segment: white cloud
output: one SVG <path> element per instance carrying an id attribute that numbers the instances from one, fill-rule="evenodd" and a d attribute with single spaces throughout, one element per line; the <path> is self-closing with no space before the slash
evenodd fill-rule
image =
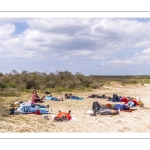
<path id="1" fill-rule="evenodd" d="M 19 18 L 15 19 L 2 19 L 0 23 L 0 57 L 13 58 L 22 58 L 26 59 L 30 58 L 43 59 L 53 58 L 55 60 L 61 60 L 68 61 L 73 63 L 80 59 L 86 64 L 88 60 L 97 64 L 112 66 L 125 66 L 145 64 L 150 64 L 150 50 L 149 46 L 150 40 L 150 21 L 146 21 L 142 22 L 140 19 L 114 18 L 34 18 L 26 19 L 20 18 L 20 22 L 26 21 L 28 29 L 23 30 L 22 34 L 14 34 L 17 29 L 15 22 L 19 23 Z M 7 52 L 7 56 L 2 54 Z"/>
<path id="2" fill-rule="evenodd" d="M 3 40 L 9 38 L 11 38 L 11 36 L 15 31 L 16 29 L 14 25 L 10 23 L 8 23 L 0 25 L 0 39 Z"/>
<path id="3" fill-rule="evenodd" d="M 150 64 L 150 48 L 144 50 L 140 53 L 134 53 L 136 54 L 132 57 L 124 59 L 113 58 L 112 60 L 105 62 L 107 63 L 103 63 L 100 65 L 107 66 L 105 65 L 116 66 L 126 66 L 135 65 L 139 65 Z"/>
<path id="4" fill-rule="evenodd" d="M 143 51 L 142 53 L 146 55 L 150 54 L 150 48 L 148 48 L 144 50 Z"/>

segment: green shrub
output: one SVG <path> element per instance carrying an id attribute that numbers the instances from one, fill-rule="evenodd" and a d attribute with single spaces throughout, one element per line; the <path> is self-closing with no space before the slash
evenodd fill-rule
<path id="1" fill-rule="evenodd" d="M 14 83 L 10 82 L 8 83 L 4 83 L 2 84 L 2 88 L 16 88 L 18 86 Z"/>

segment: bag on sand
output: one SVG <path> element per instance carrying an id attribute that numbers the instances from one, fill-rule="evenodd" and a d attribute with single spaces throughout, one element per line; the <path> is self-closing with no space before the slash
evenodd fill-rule
<path id="1" fill-rule="evenodd" d="M 60 110 L 58 114 L 55 118 L 54 116 L 54 121 L 67 121 L 71 120 L 71 113 L 70 115 L 71 111 L 70 109 L 68 112 L 61 112 Z"/>
<path id="2" fill-rule="evenodd" d="M 137 100 L 137 102 L 140 107 L 144 107 L 144 106 L 143 102 L 139 100 L 138 102 Z"/>
<path id="3" fill-rule="evenodd" d="M 112 102 L 119 102 L 120 100 L 117 94 L 113 94 Z"/>

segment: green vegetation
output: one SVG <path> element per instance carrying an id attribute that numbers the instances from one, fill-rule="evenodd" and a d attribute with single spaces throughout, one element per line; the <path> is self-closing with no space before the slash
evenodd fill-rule
<path id="1" fill-rule="evenodd" d="M 14 70 L 13 70 L 9 73 L 5 73 L 7 74 L 0 73 L 0 96 L 18 96 L 21 92 L 25 92 L 29 93 L 34 89 L 40 90 L 41 92 L 45 91 L 58 92 L 78 90 L 81 91 L 100 88 L 101 87 L 105 84 L 109 84 L 111 81 L 115 81 L 121 83 L 122 85 L 129 84 L 150 84 L 150 76 L 146 75 L 140 76 L 112 76 L 98 75 L 94 75 L 86 76 L 78 72 L 74 75 L 71 72 L 67 71 L 62 72 L 62 71 L 54 73 L 48 72 L 50 73 L 42 72 L 29 72 L 24 70 L 20 73 Z"/>

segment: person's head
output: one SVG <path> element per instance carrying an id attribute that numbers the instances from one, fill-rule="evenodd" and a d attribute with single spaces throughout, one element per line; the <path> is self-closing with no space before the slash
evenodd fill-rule
<path id="1" fill-rule="evenodd" d="M 37 94 L 37 91 L 35 90 L 33 90 L 33 94 Z"/>
<path id="2" fill-rule="evenodd" d="M 72 96 L 72 93 L 70 93 L 69 96 Z"/>
<path id="3" fill-rule="evenodd" d="M 50 92 L 46 91 L 45 90 L 45 94 L 52 94 Z"/>
<path id="4" fill-rule="evenodd" d="M 127 97 L 127 100 L 130 101 L 133 99 L 131 97 Z"/>
<path id="5" fill-rule="evenodd" d="M 130 98 L 130 101 L 134 100 L 132 99 L 134 98 Z"/>

